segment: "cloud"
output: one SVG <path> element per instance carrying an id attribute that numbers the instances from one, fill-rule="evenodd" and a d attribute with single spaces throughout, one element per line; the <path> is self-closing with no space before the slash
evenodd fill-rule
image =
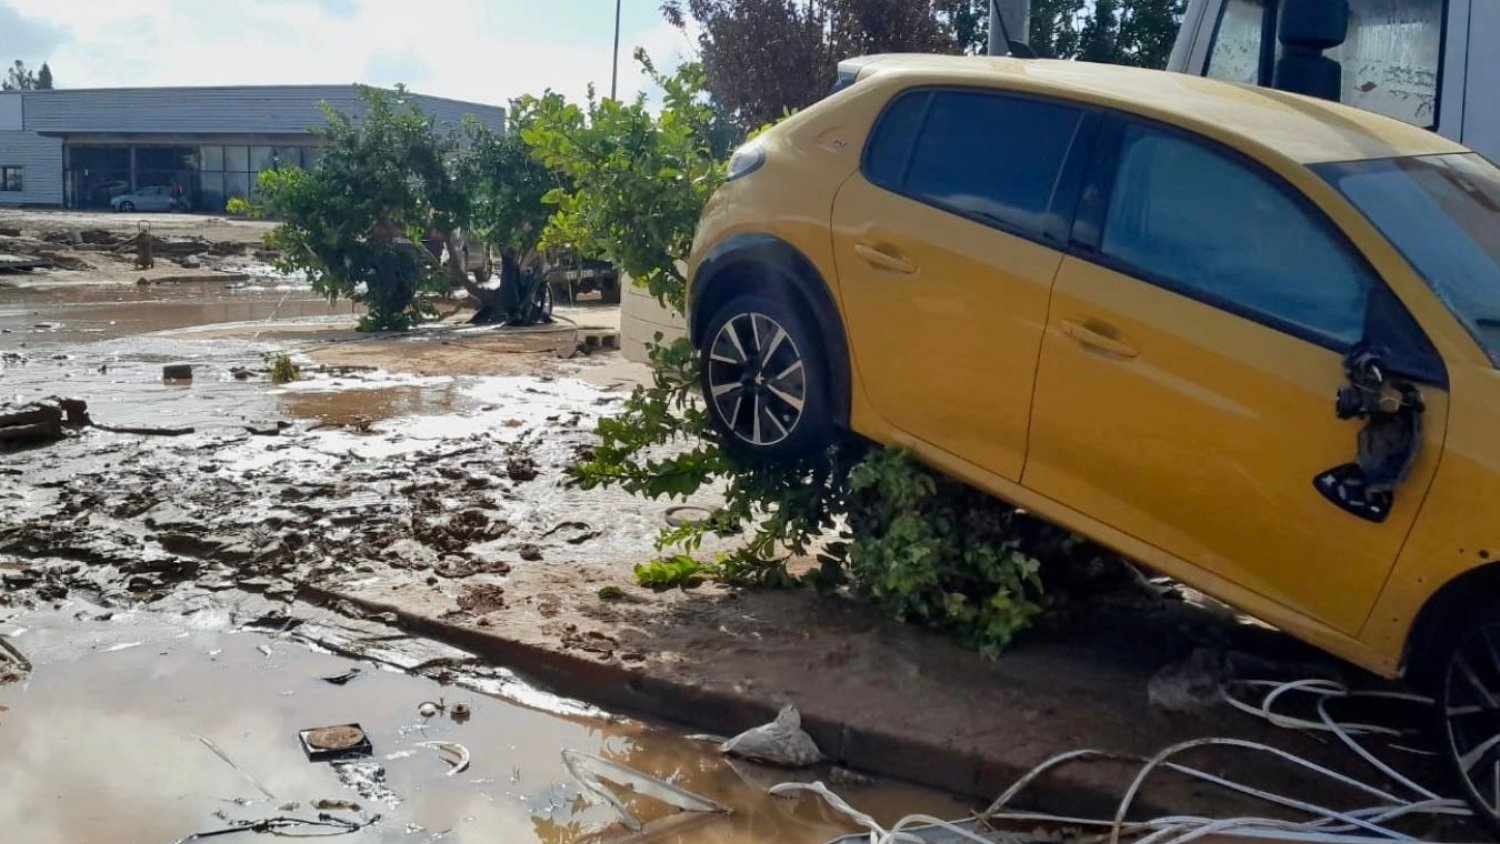
<path id="1" fill-rule="evenodd" d="M 531 0 L 425 0 L 418 8 L 397 0 L 256 0 L 212 5 L 191 0 L 140 0 L 107 4 L 92 0 L 9 0 L 0 13 L 55 21 L 65 30 L 49 60 L 65 87 L 150 86 L 154 85 L 407 83 L 416 92 L 499 105 L 516 96 L 549 88 L 580 98 L 592 81 L 605 94 L 610 82 L 613 16 L 602 14 L 599 0 L 536 4 Z M 631 97 L 646 84 L 631 58 L 635 46 L 645 46 L 661 67 L 671 67 L 692 50 L 688 38 L 659 18 L 638 18 L 621 40 L 620 96 Z"/>
<path id="2" fill-rule="evenodd" d="M 0 3 L 0 64 L 7 66 L 18 59 L 34 67 L 49 59 L 49 54 L 64 38 L 63 30 L 42 20 L 25 16 L 10 6 Z"/>

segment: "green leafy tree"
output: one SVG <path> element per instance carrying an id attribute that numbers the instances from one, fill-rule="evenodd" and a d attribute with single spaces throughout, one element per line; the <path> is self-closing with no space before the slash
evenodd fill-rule
<path id="1" fill-rule="evenodd" d="M 279 252 L 282 269 L 305 272 L 314 289 L 332 299 L 346 296 L 369 306 L 360 327 L 370 330 L 406 329 L 425 315 L 418 292 L 447 290 L 449 279 L 418 242 L 430 230 L 450 231 L 468 220 L 471 198 L 453 174 L 460 144 L 456 132 L 442 130 L 399 88 L 393 93 L 361 87 L 365 110 L 358 119 L 325 107 L 328 124 L 321 132 L 328 145 L 313 171 L 291 168 L 266 171 L 258 181 L 262 212 L 283 221 L 266 239 Z"/>
<path id="2" fill-rule="evenodd" d="M 539 272 L 542 257 L 541 241 L 554 211 L 544 200 L 550 192 L 567 183 L 563 175 L 545 167 L 522 136 L 533 125 L 537 111 L 545 106 L 561 107 L 562 96 L 550 93 L 540 98 L 526 98 L 512 103 L 506 132 L 502 134 L 472 120 L 465 124 L 466 139 L 458 164 L 459 179 L 471 192 L 470 223 L 473 239 L 496 246 L 500 256 L 501 291 L 513 290 L 525 274 Z M 489 306 L 488 300 L 501 294 L 463 280 L 470 293 L 482 301 L 481 314 L 488 308 L 502 314 L 509 310 L 509 303 L 501 301 Z"/>
<path id="3" fill-rule="evenodd" d="M 52 73 L 48 64 L 45 61 L 41 66 L 36 76 L 37 89 L 42 90 L 50 90 L 54 88 Z"/>
<path id="4" fill-rule="evenodd" d="M 657 71 L 642 51 L 635 55 L 662 91 L 663 103 L 658 114 L 648 110 L 644 96 L 628 102 L 590 98 L 581 106 L 556 97 L 523 99 L 519 104 L 532 122 L 519 133 L 541 162 L 567 182 L 548 191 L 544 200 L 555 209 L 543 243 L 608 257 L 633 281 L 676 310 L 683 310 L 686 284 L 682 268 L 690 250 L 699 214 L 724 177 L 724 135 L 718 115 L 702 95 L 705 78 L 701 66 L 686 63 L 669 77 Z"/>

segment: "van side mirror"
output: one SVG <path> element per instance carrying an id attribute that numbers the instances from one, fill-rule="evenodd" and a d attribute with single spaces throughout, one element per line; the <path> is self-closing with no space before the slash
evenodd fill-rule
<path id="1" fill-rule="evenodd" d="M 1343 44 L 1347 37 L 1350 11 L 1348 0 L 1284 0 L 1278 21 L 1278 39 L 1282 46 L 1282 55 L 1277 59 L 1273 79 L 1273 88 L 1335 101 L 1340 101 L 1342 90 L 1342 68 L 1340 63 L 1323 55 L 1324 50 Z"/>

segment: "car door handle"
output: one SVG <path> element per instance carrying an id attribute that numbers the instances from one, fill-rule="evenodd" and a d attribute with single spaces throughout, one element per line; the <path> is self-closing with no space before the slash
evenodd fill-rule
<path id="1" fill-rule="evenodd" d="M 915 274 L 917 268 L 914 263 L 887 247 L 882 248 L 868 243 L 856 243 L 853 248 L 856 255 L 862 260 L 873 267 L 903 274 Z"/>
<path id="2" fill-rule="evenodd" d="M 1138 357 L 1139 351 L 1134 347 L 1122 341 L 1101 332 L 1084 324 L 1069 320 L 1062 320 L 1060 324 L 1062 332 L 1083 346 L 1105 352 L 1122 358 L 1131 359 Z"/>

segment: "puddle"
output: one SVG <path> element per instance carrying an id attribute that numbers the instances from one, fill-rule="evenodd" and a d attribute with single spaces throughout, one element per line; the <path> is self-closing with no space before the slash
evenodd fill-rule
<path id="1" fill-rule="evenodd" d="M 621 795 L 629 809 L 652 829 L 666 824 L 676 829 L 645 841 L 682 842 L 819 844 L 851 829 L 812 798 L 781 800 L 765 795 L 765 787 L 788 777 L 783 772 L 722 760 L 709 746 L 632 721 L 551 714 L 365 663 L 355 679 L 339 687 L 318 678 L 343 673 L 356 663 L 268 635 L 196 629 L 205 625 L 168 626 L 130 613 L 105 622 L 50 613 L 0 623 L 0 633 L 30 627 L 13 641 L 37 663 L 27 683 L 0 688 L 0 826 L 32 844 L 114 844 L 121 841 L 168 844 L 195 832 L 222 829 L 232 822 L 283 816 L 317 818 L 314 801 L 352 801 L 381 821 L 338 840 L 350 842 L 558 843 L 624 841 L 625 832 L 609 808 L 586 796 L 564 770 L 559 751 L 569 747 L 632 766 L 734 808 L 733 815 L 685 818 L 640 797 Z M 354 721 L 365 727 L 383 777 L 309 763 L 296 738 L 299 729 Z M 953 815 L 963 807 L 936 793 L 900 786 L 840 787 L 848 800 L 886 822 L 914 810 Z M 439 754 L 418 742 L 459 741 L 472 753 L 471 767 L 454 777 Z M 462 724 L 444 714 L 422 719 L 418 705 L 439 699 L 472 707 Z M 198 738 L 207 738 L 241 770 L 237 772 Z M 335 817 L 360 818 L 354 811 L 333 811 Z"/>
<path id="2" fill-rule="evenodd" d="M 358 306 L 345 300 L 332 304 L 306 287 L 292 287 L 269 280 L 264 283 L 230 285 L 226 283 L 173 283 L 139 286 L 105 287 L 86 285 L 38 289 L 0 287 L 0 349 L 17 348 L 23 343 L 43 350 L 66 343 L 87 342 L 215 324 L 299 320 L 307 318 L 337 316 L 347 321 L 360 313 Z"/>

